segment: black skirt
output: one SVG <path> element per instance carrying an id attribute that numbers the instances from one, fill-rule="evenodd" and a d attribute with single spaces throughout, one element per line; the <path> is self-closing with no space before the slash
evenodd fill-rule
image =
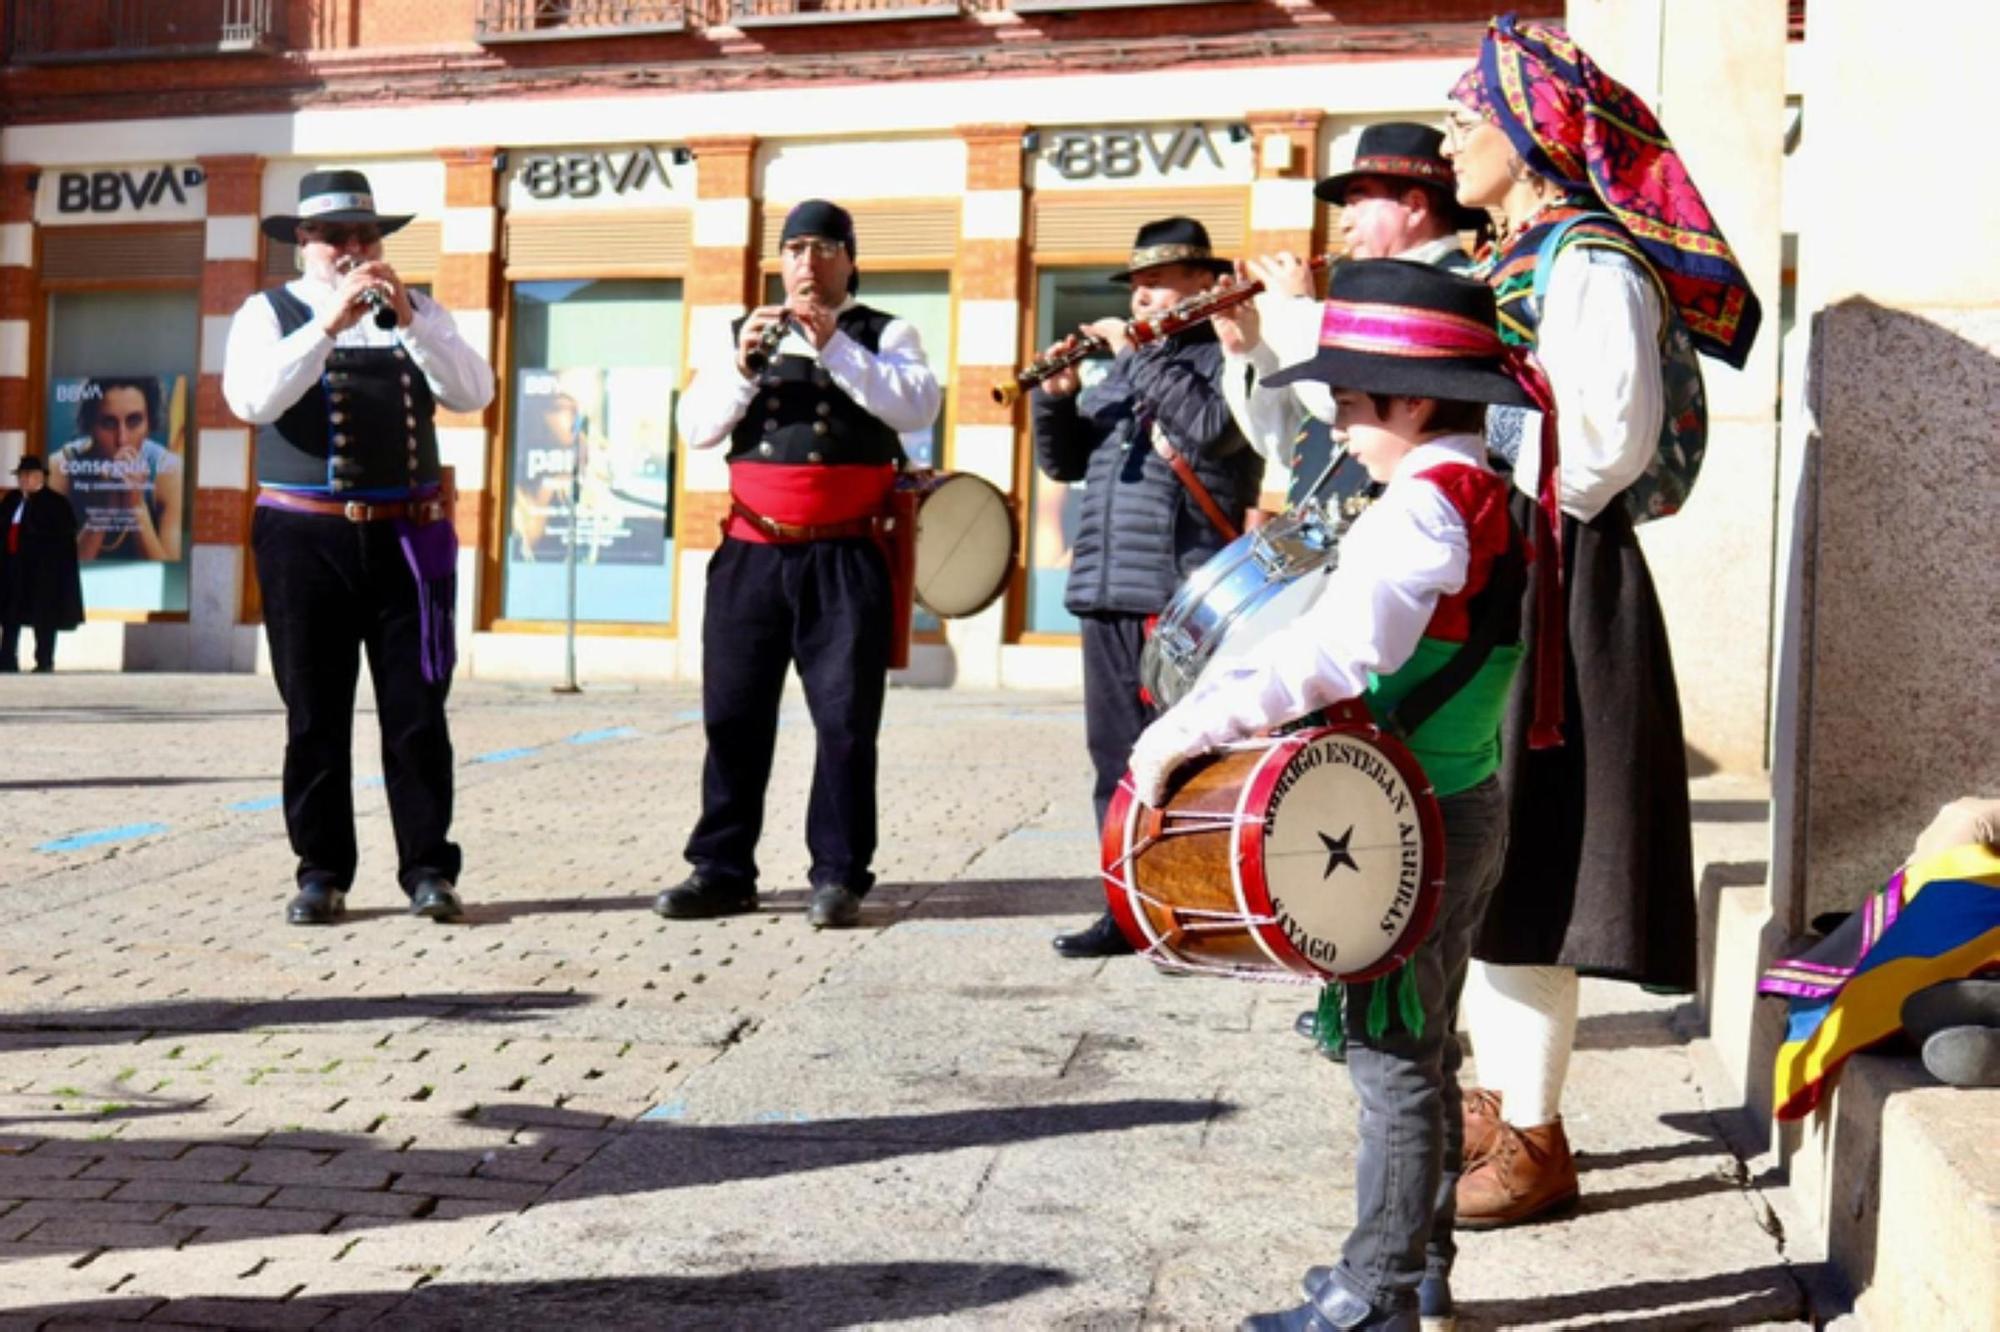
<path id="1" fill-rule="evenodd" d="M 1687 771 L 1682 721 L 1668 638 L 1651 578 L 1623 502 L 1615 501 L 1588 523 L 1564 515 L 1563 530 L 1566 601 L 1564 745 L 1539 752 L 1526 747 L 1535 667 L 1534 581 L 1530 580 L 1522 617 L 1528 649 L 1503 723 L 1501 774 L 1510 812 L 1508 857 L 1474 956 L 1491 964 L 1571 966 L 1582 972 L 1675 989 L 1693 989 L 1696 970 L 1696 916 Z M 1529 531 L 1533 501 L 1515 494 L 1514 517 Z"/>

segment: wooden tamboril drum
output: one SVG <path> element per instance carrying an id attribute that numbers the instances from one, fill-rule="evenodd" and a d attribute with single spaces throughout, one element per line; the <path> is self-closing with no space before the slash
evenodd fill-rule
<path id="1" fill-rule="evenodd" d="M 1267 980 L 1362 981 L 1392 970 L 1417 948 L 1436 916 L 1444 877 L 1441 815 L 1421 767 L 1400 742 L 1365 721 L 1348 719 L 1329 726 L 1245 743 L 1189 767 L 1161 810 L 1145 806 L 1124 781 L 1108 809 L 1102 844 L 1104 884 L 1111 912 L 1134 947 L 1165 968 Z"/>
<path id="2" fill-rule="evenodd" d="M 1020 534 L 1014 512 L 1006 496 L 983 478 L 969 473 L 917 472 L 898 480 L 898 490 L 914 493 L 916 499 L 914 591 L 915 602 L 943 619 L 975 615 L 999 597 L 1011 579 Z"/>

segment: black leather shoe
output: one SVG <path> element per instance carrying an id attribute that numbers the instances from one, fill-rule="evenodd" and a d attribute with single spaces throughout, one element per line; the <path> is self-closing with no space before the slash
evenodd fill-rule
<path id="1" fill-rule="evenodd" d="M 808 911 L 808 922 L 815 928 L 851 928 L 860 922 L 861 896 L 844 886 L 833 883 L 816 888 L 810 900 Z"/>
<path id="2" fill-rule="evenodd" d="M 410 914 L 441 922 L 459 919 L 463 914 L 463 908 L 451 882 L 439 875 L 431 875 L 420 879 L 411 891 Z"/>
<path id="3" fill-rule="evenodd" d="M 1056 936 L 1052 942 L 1054 948 L 1060 955 L 1070 958 L 1096 958 L 1127 955 L 1135 951 L 1108 911 L 1085 929 Z"/>
<path id="4" fill-rule="evenodd" d="M 319 925 L 330 924 L 344 914 L 346 892 L 328 882 L 315 880 L 303 885 L 287 907 L 287 922 L 294 925 Z"/>
<path id="5" fill-rule="evenodd" d="M 757 895 L 754 887 L 720 883 L 704 878 L 700 873 L 692 873 L 680 883 L 659 893 L 653 906 L 655 913 L 670 919 L 704 919 L 754 912 L 757 908 Z"/>
<path id="6" fill-rule="evenodd" d="M 1456 1332 L 1455 1311 L 1448 1278 L 1426 1274 L 1418 1288 L 1419 1322 L 1421 1332 Z M 1301 1283 L 1302 1292 L 1310 1300 L 1316 1298 L 1319 1291 L 1333 1276 L 1332 1266 L 1315 1266 L 1308 1269 Z"/>
<path id="7" fill-rule="evenodd" d="M 1239 1324 L 1240 1332 L 1339 1332 L 1343 1329 L 1368 1329 L 1372 1332 L 1419 1332 L 1419 1317 L 1414 1308 L 1387 1314 L 1373 1309 L 1363 1300 L 1335 1282 L 1323 1281 L 1306 1303 L 1288 1310 L 1251 1316 Z"/>
<path id="8" fill-rule="evenodd" d="M 1315 1044 L 1322 1056 L 1333 1062 L 1344 1064 L 1346 1060 L 1346 1051 L 1344 1039 L 1331 1048 L 1319 1044 L 1318 1037 L 1317 1009 L 1305 1011 L 1299 1014 L 1294 1023 L 1294 1029 L 1297 1034 Z"/>

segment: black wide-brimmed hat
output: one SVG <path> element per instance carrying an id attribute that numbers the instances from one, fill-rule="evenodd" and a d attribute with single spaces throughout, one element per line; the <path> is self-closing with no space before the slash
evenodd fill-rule
<path id="1" fill-rule="evenodd" d="M 1209 236 L 1204 225 L 1198 220 L 1183 216 L 1175 216 L 1146 223 L 1139 229 L 1126 269 L 1111 275 L 1113 281 L 1129 283 L 1134 273 L 1147 268 L 1170 264 L 1184 264 L 1218 274 L 1232 273 L 1234 269 L 1232 262 L 1214 256 Z"/>
<path id="2" fill-rule="evenodd" d="M 1342 206 L 1348 186 L 1356 180 L 1373 177 L 1413 182 L 1434 187 L 1451 201 L 1448 219 L 1454 230 L 1476 230 L 1488 221 L 1485 211 L 1456 203 L 1456 181 L 1450 162 L 1442 156 L 1443 134 L 1438 129 L 1414 122 L 1387 122 L 1362 129 L 1351 168 L 1316 183 L 1313 194 L 1322 201 Z"/>
<path id="3" fill-rule="evenodd" d="M 1308 361 L 1283 369 L 1261 381 L 1273 387 L 1306 380 L 1357 392 L 1520 406 L 1532 406 L 1529 396 L 1506 368 L 1507 348 L 1498 335 L 1493 291 L 1486 285 L 1422 263 L 1387 259 L 1354 261 L 1336 266 L 1323 310 L 1318 352 Z"/>
<path id="4" fill-rule="evenodd" d="M 353 170 L 310 171 L 300 182 L 297 213 L 267 217 L 260 222 L 263 232 L 272 239 L 289 243 L 296 240 L 296 229 L 301 223 L 324 224 L 374 225 L 385 236 L 407 225 L 415 215 L 382 215 L 376 212 L 372 189 L 365 173 Z"/>
<path id="5" fill-rule="evenodd" d="M 15 471 L 16 476 L 29 472 L 37 472 L 46 474 L 47 468 L 44 460 L 40 455 L 26 454 L 18 462 Z"/>

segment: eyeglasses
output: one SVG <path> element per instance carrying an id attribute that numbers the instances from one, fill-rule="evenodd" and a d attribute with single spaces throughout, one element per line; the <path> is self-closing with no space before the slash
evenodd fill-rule
<path id="1" fill-rule="evenodd" d="M 1445 118 L 1444 128 L 1445 139 L 1455 149 L 1461 147 L 1481 128 L 1494 122 L 1485 117 L 1468 112 L 1453 112 Z"/>
<path id="2" fill-rule="evenodd" d="M 148 422 L 147 414 L 141 410 L 125 414 L 122 418 L 116 414 L 108 413 L 100 413 L 97 418 L 97 425 L 115 428 L 122 424 L 126 430 L 140 430 L 145 428 Z"/>
<path id="3" fill-rule="evenodd" d="M 365 246 L 372 246 L 381 240 L 382 234 L 379 228 L 367 225 L 347 225 L 332 224 L 310 228 L 304 233 L 307 241 L 323 243 L 336 248 L 343 248 L 352 241 L 358 241 Z"/>
<path id="4" fill-rule="evenodd" d="M 830 259 L 845 251 L 841 241 L 823 238 L 795 238 L 782 243 L 781 252 L 787 260 L 797 260 L 808 256 L 819 259 Z"/>

